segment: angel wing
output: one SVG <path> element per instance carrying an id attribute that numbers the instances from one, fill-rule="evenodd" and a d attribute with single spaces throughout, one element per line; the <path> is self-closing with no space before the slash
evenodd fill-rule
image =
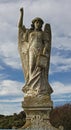
<path id="1" fill-rule="evenodd" d="M 47 52 L 49 56 L 48 61 L 47 74 L 47 78 L 48 76 L 49 71 L 50 59 L 51 47 L 51 29 L 50 24 L 46 23 L 44 29 L 44 34 L 46 37 L 46 44 L 49 44 L 47 45 L 48 47 L 47 51 L 49 52 Z"/>
<path id="2" fill-rule="evenodd" d="M 29 68 L 28 65 L 29 67 L 28 63 L 29 65 L 28 61 L 29 57 L 28 59 L 28 46 L 27 35 L 27 31 L 24 32 L 23 29 L 21 29 L 19 30 L 18 39 L 18 47 L 19 51 L 22 64 L 22 69 L 23 67 L 24 76 L 27 83 L 28 79 L 28 70 Z"/>

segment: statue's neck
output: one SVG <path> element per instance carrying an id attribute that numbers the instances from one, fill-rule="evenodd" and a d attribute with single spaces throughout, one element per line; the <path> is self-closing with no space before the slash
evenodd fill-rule
<path id="1" fill-rule="evenodd" d="M 39 31 L 39 29 L 34 29 L 35 31 Z"/>
<path id="2" fill-rule="evenodd" d="M 39 29 L 34 29 L 34 31 L 41 31 L 41 29 L 37 28 Z"/>

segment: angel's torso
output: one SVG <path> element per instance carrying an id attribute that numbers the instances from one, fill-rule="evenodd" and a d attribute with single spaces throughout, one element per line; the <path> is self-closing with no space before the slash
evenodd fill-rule
<path id="1" fill-rule="evenodd" d="M 44 43 L 45 38 L 44 35 L 45 37 L 45 32 L 43 31 L 33 31 L 35 30 L 31 31 L 28 29 L 26 29 L 26 32 L 22 31 L 22 34 L 20 38 L 22 42 L 21 41 L 22 45 L 21 43 L 22 46 L 21 46 L 23 50 L 23 53 L 25 49 L 29 49 L 30 51 L 33 50 L 35 50 L 38 54 L 38 52 L 42 53 L 43 51 L 44 46 L 45 48 L 45 41 Z M 29 48 L 26 48 L 26 44 L 27 46 Z"/>
<path id="2" fill-rule="evenodd" d="M 38 49 L 40 52 L 42 50 L 44 46 L 43 39 L 43 32 L 41 31 L 34 31 L 30 33 L 29 36 L 28 40 L 29 42 L 29 47 L 32 48 Z"/>

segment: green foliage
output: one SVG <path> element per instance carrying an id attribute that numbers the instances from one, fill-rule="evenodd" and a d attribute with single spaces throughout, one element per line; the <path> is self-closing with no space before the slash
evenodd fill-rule
<path id="1" fill-rule="evenodd" d="M 26 118 L 24 111 L 23 111 L 18 114 L 14 113 L 14 115 L 8 116 L 0 115 L 0 129 L 11 129 L 14 125 L 17 129 L 18 128 L 22 127 L 25 123 L 25 116 Z"/>

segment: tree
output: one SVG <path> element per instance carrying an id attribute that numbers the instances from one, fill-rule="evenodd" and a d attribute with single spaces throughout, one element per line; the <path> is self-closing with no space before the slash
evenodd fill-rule
<path id="1" fill-rule="evenodd" d="M 65 105 L 57 107 L 53 109 L 50 115 L 50 121 L 52 124 L 53 125 L 56 127 L 60 126 L 58 125 L 63 125 L 64 126 L 64 130 L 71 130 L 71 104 L 65 104 Z"/>

